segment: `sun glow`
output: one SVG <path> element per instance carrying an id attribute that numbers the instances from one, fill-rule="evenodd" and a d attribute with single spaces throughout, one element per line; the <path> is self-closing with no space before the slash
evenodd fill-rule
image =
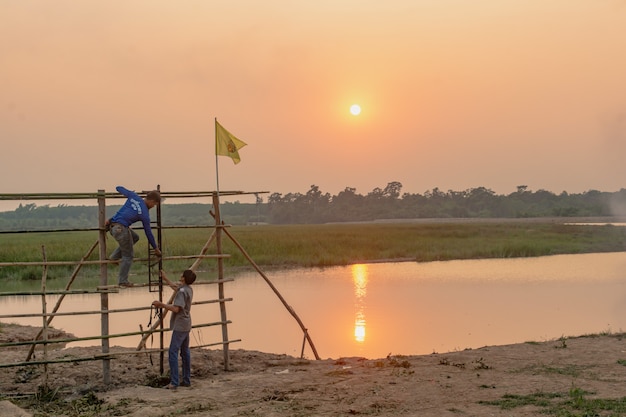
<path id="1" fill-rule="evenodd" d="M 355 116 L 359 115 L 361 113 L 361 109 L 360 105 L 356 104 L 353 104 L 350 108 L 350 113 Z"/>

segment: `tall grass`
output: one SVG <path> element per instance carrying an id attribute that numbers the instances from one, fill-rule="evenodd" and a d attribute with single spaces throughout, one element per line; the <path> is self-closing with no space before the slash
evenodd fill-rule
<path id="1" fill-rule="evenodd" d="M 258 265 L 265 269 L 292 267 L 322 267 L 365 262 L 403 260 L 409 259 L 421 262 L 441 260 L 489 258 L 528 257 L 561 254 L 622 251 L 626 246 L 626 228 L 607 225 L 598 226 L 532 222 L 504 222 L 500 223 L 447 223 L 425 224 L 421 223 L 298 225 L 233 226 L 229 231 Z M 98 238 L 97 232 L 60 232 L 51 233 L 0 234 L 0 262 L 41 261 L 43 245 L 49 261 L 78 261 Z M 165 256 L 189 255 L 198 254 L 214 229 L 166 229 L 162 231 L 162 248 Z M 41 279 L 41 267 L 0 267 L 0 279 Z M 227 236 L 223 235 L 223 252 L 231 255 L 225 261 L 226 268 L 249 268 L 249 263 Z M 51 267 L 47 276 L 52 279 L 69 276 L 74 267 Z M 193 260 L 166 261 L 165 270 L 178 271 L 190 266 Z M 145 238 L 140 230 L 141 239 L 135 247 L 135 257 L 146 257 L 148 249 Z M 145 274 L 146 264 L 136 261 L 131 272 Z M 96 276 L 100 271 L 97 267 L 84 267 L 83 274 Z M 117 247 L 117 243 L 109 236 L 107 240 L 107 254 Z M 215 260 L 204 260 L 203 268 L 211 270 L 216 264 Z M 98 260 L 98 248 L 89 259 Z M 216 253 L 215 244 L 208 253 Z M 117 267 L 112 267 L 113 274 Z"/>

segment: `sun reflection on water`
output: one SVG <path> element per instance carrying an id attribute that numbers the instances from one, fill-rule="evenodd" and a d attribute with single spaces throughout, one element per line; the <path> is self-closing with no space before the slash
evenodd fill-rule
<path id="1" fill-rule="evenodd" d="M 358 264 L 352 266 L 352 278 L 354 283 L 356 315 L 355 320 L 354 335 L 355 341 L 362 343 L 365 341 L 366 331 L 365 308 L 365 300 L 367 292 L 367 284 L 368 280 L 367 273 L 367 265 Z"/>

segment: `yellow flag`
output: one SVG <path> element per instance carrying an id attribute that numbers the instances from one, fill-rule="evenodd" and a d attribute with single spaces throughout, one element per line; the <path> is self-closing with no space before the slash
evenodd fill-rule
<path id="1" fill-rule="evenodd" d="M 240 162 L 239 149 L 247 145 L 246 143 L 238 139 L 219 124 L 216 119 L 216 155 L 229 156 L 236 165 Z"/>

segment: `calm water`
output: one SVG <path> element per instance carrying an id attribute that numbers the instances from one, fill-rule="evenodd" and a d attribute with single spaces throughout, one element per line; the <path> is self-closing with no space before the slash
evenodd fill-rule
<path id="1" fill-rule="evenodd" d="M 568 255 L 523 259 L 454 261 L 447 262 L 367 264 L 311 270 L 296 270 L 267 273 L 269 278 L 304 322 L 321 357 L 361 356 L 377 358 L 391 354 L 426 354 L 492 345 L 556 339 L 560 337 L 608 331 L 619 332 L 626 328 L 626 253 Z M 254 272 L 236 277 L 235 281 L 226 284 L 226 296 L 234 298 L 227 306 L 230 339 L 243 339 L 231 347 L 299 356 L 303 338 L 299 326 L 262 278 Z M 53 325 L 81 337 L 100 333 L 99 316 L 55 317 Z M 144 288 L 132 288 L 110 296 L 110 309 L 147 305 L 158 296 Z M 140 325 L 148 327 L 149 311 L 112 314 L 110 325 L 110 333 L 137 331 Z M 41 297 L 0 297 L 0 312 L 41 312 Z M 60 311 L 97 310 L 100 302 L 98 295 L 67 296 Z M 195 324 L 220 320 L 217 304 L 193 306 L 192 313 Z M 192 343 L 203 344 L 221 340 L 221 331 L 218 327 L 193 331 Z M 200 285 L 195 287 L 195 301 L 217 298 L 217 285 Z M 111 340 L 111 345 L 137 346 L 139 336 Z M 41 319 L 12 319 L 21 324 L 41 325 Z M 57 298 L 48 297 L 48 310 L 52 309 Z M 305 356 L 313 358 L 311 350 L 307 346 Z M 80 342 L 80 345 L 95 345 L 97 342 Z"/>

